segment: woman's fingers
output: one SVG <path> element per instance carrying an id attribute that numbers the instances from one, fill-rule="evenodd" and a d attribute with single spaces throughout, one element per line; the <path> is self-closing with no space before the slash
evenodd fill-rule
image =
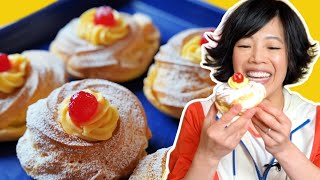
<path id="1" fill-rule="evenodd" d="M 207 129 L 212 124 L 216 121 L 216 118 L 217 110 L 214 103 L 213 103 L 210 108 L 207 115 L 206 116 L 204 121 L 203 128 Z"/>
<path id="2" fill-rule="evenodd" d="M 241 136 L 240 138 L 246 133 L 249 126 L 249 124 L 257 109 L 253 108 L 246 111 L 234 122 L 229 126 L 226 128 L 227 132 L 227 133 L 231 134 L 235 134 L 237 136 Z"/>
<path id="3" fill-rule="evenodd" d="M 272 130 L 271 128 L 271 130 L 267 129 L 263 129 L 259 126 L 257 124 L 253 123 L 253 124 L 258 132 L 260 134 L 264 141 L 266 145 L 269 144 L 269 145 L 271 144 L 275 144 L 275 143 L 272 137 L 270 137 Z"/>
<path id="4" fill-rule="evenodd" d="M 265 124 L 260 120 L 254 117 L 252 118 L 252 122 L 255 127 L 259 133 L 263 138 L 267 136 L 268 137 L 272 139 L 277 142 L 281 140 L 281 135 L 277 130 L 272 128 Z"/>
<path id="5" fill-rule="evenodd" d="M 249 123 L 252 118 L 255 114 L 256 113 L 256 109 L 255 108 L 251 108 L 253 109 L 250 109 L 246 111 L 234 122 L 233 122 L 231 126 L 227 128 L 229 128 L 231 130 L 243 127 L 247 125 L 249 125 Z"/>
<path id="6" fill-rule="evenodd" d="M 255 108 L 245 111 L 240 117 L 239 114 L 241 111 L 241 105 L 237 105 L 233 106 L 230 110 L 222 115 L 218 121 L 215 120 L 217 110 L 214 105 L 212 105 L 205 119 L 204 126 L 203 128 L 208 127 L 202 130 L 206 130 L 207 137 L 212 140 L 215 144 L 219 144 L 218 146 L 224 147 L 227 149 L 232 150 L 239 142 L 242 137 L 247 131 L 251 119 L 255 113 L 256 109 Z M 239 118 L 231 124 L 230 123 L 235 117 Z"/>
<path id="7" fill-rule="evenodd" d="M 258 105 L 259 109 L 260 108 L 268 114 L 272 115 L 278 123 L 283 124 L 287 124 L 291 122 L 285 115 L 282 110 L 280 110 L 274 107 L 268 102 L 263 102 Z"/>
<path id="8" fill-rule="evenodd" d="M 268 102 L 264 102 L 257 106 L 257 110 L 255 115 L 252 119 L 252 122 L 256 129 L 258 131 L 262 138 L 265 144 L 266 148 L 266 150 L 272 154 L 276 153 L 285 149 L 289 142 L 290 142 L 290 138 L 291 122 L 287 116 L 282 111 L 277 109 L 269 103 Z"/>
<path id="9" fill-rule="evenodd" d="M 255 125 L 256 126 L 264 132 L 266 132 L 269 128 L 269 126 L 267 125 L 257 117 L 257 114 L 253 116 L 252 121 L 253 125 Z"/>
<path id="10" fill-rule="evenodd" d="M 284 113 L 266 102 L 263 102 L 265 103 L 261 103 L 257 108 L 257 111 L 253 119 L 253 123 L 260 127 L 261 130 L 262 128 L 262 131 L 270 131 L 267 129 L 271 129 L 274 133 L 271 134 L 275 135 L 272 137 L 277 141 L 281 141 L 281 140 L 283 136 L 287 136 L 290 132 L 291 128 L 291 122 Z"/>
<path id="11" fill-rule="evenodd" d="M 224 127 L 228 127 L 231 123 L 234 118 L 240 113 L 242 108 L 241 105 L 237 104 L 238 105 L 234 105 L 231 109 L 230 107 L 230 110 L 222 115 L 217 124 L 219 124 L 219 126 L 220 126 L 224 128 Z"/>
<path id="12" fill-rule="evenodd" d="M 258 119 L 257 123 L 260 125 L 263 125 L 274 130 L 278 130 L 277 131 L 281 130 L 281 126 L 282 127 L 279 121 L 276 116 L 274 116 L 263 109 L 262 109 L 259 107 L 258 107 L 255 115 L 256 119 Z M 263 127 L 262 129 L 264 129 Z M 259 123 L 260 122 L 262 123 Z"/>

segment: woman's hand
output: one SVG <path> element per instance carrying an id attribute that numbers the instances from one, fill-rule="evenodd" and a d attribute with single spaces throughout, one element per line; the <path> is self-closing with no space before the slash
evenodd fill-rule
<path id="1" fill-rule="evenodd" d="M 188 172 L 185 177 L 185 179 L 208 179 L 212 180 L 216 171 L 219 162 L 221 158 L 228 154 L 239 144 L 240 140 L 247 130 L 251 121 L 251 119 L 255 113 L 255 108 L 248 110 L 234 122 L 230 124 L 233 118 L 237 116 L 241 110 L 241 105 L 236 105 L 234 106 L 217 121 L 216 122 L 216 117 L 217 111 L 213 102 L 211 106 L 209 111 L 204 120 L 203 126 L 202 127 L 199 145 L 192 162 L 192 164 Z"/>
<path id="2" fill-rule="evenodd" d="M 287 147 L 291 144 L 290 137 L 291 126 L 291 122 L 287 116 L 285 115 L 283 111 L 274 107 L 268 102 L 265 101 L 258 105 L 256 113 L 252 119 L 253 124 L 257 130 L 260 134 L 265 144 L 266 150 L 270 153 L 276 157 L 280 153 L 287 149 Z"/>
<path id="3" fill-rule="evenodd" d="M 240 140 L 247 131 L 252 118 L 255 113 L 255 108 L 248 110 L 234 122 L 230 124 L 233 118 L 239 114 L 241 110 L 241 105 L 235 105 L 216 122 L 216 117 L 217 111 L 214 102 L 205 118 L 201 133 L 200 142 L 197 151 L 196 156 L 201 156 L 203 160 L 206 160 L 213 165 L 220 161 L 220 159 L 232 151 L 239 144 Z"/>

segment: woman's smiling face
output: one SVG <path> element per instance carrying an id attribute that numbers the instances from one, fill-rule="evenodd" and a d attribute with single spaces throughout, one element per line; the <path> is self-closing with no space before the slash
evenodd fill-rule
<path id="1" fill-rule="evenodd" d="M 286 76 L 288 64 L 288 59 L 283 27 L 281 22 L 279 18 L 275 17 L 256 33 L 249 37 L 240 39 L 235 45 L 233 52 L 233 67 L 235 72 L 240 72 L 242 73 L 251 80 L 262 83 L 265 87 L 267 92 L 267 98 L 270 100 L 277 97 L 282 94 L 283 82 Z"/>

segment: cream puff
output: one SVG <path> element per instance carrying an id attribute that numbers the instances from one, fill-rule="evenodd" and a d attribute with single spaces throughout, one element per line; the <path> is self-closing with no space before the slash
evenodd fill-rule
<path id="1" fill-rule="evenodd" d="M 168 152 L 170 148 L 163 148 L 158 150 L 154 153 L 148 155 L 141 160 L 130 177 L 129 180 L 158 180 L 165 179 L 166 167 L 166 160 L 167 152 Z"/>
<path id="2" fill-rule="evenodd" d="M 117 11 L 107 6 L 93 8 L 88 10 L 79 17 L 74 19 L 63 28 L 59 32 L 50 46 L 50 51 L 62 58 L 65 62 L 68 73 L 77 78 L 95 78 L 106 79 L 115 82 L 125 82 L 137 78 L 145 72 L 152 61 L 154 55 L 159 48 L 160 40 L 160 32 L 155 26 L 150 18 L 146 15 L 139 13 L 132 15 Z"/>
<path id="3" fill-rule="evenodd" d="M 201 57 L 201 45 L 206 42 L 202 34 L 211 29 L 204 28 L 197 28 L 195 29 L 189 29 L 181 32 L 171 38 L 168 43 L 160 47 L 160 51 L 155 55 L 155 62 L 149 69 L 147 77 L 144 80 L 144 84 L 143 91 L 149 101 L 157 108 L 161 111 L 175 118 L 179 118 L 186 103 L 194 99 L 206 97 L 210 95 L 215 84 L 210 78 L 210 71 L 200 67 Z"/>
<path id="4" fill-rule="evenodd" d="M 42 98 L 46 97 L 53 90 L 63 85 L 66 81 L 66 75 L 63 62 L 58 58 L 46 51 L 34 50 L 28 50 L 30 51 L 25 51 L 21 54 L 11 54 L 9 55 L 1 53 L 0 56 L 0 141 L 9 141 L 16 140 L 24 134 L 26 127 L 26 114 L 28 106 Z"/>
<path id="5" fill-rule="evenodd" d="M 228 111 L 234 105 L 239 103 L 242 107 L 242 113 L 246 110 L 254 107 L 260 103 L 264 99 L 266 95 L 266 91 L 264 85 L 250 80 L 241 73 L 238 72 L 228 79 L 228 83 L 222 83 L 216 86 L 215 91 L 215 104 L 220 113 L 224 113 Z"/>
<path id="6" fill-rule="evenodd" d="M 139 100 L 132 92 L 120 85 L 106 80 L 96 79 L 88 79 L 80 81 L 74 81 L 66 84 L 52 92 L 48 97 L 37 102 L 29 107 L 27 115 L 27 128 L 26 132 L 19 140 L 17 146 L 17 156 L 24 170 L 32 177 L 36 179 L 115 179 L 126 178 L 131 174 L 141 158 L 146 155 L 146 149 L 148 145 L 148 140 L 151 136 L 147 123 L 145 112 Z"/>

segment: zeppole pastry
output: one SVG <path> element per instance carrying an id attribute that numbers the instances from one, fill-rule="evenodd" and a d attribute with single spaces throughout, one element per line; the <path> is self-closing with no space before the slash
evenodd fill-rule
<path id="1" fill-rule="evenodd" d="M 237 104 L 241 104 L 243 113 L 246 110 L 256 106 L 257 105 L 264 99 L 266 95 L 266 91 L 264 86 L 260 83 L 255 82 L 250 80 L 241 73 L 238 72 L 228 79 L 228 83 L 222 83 L 216 86 L 215 91 L 215 104 L 220 113 L 224 113 L 228 111 L 233 105 Z"/>
<path id="2" fill-rule="evenodd" d="M 155 55 L 155 63 L 149 68 L 148 75 L 144 80 L 144 84 L 143 91 L 149 101 L 157 108 L 161 111 L 175 118 L 179 118 L 186 103 L 194 99 L 206 97 L 212 94 L 212 89 L 215 83 L 209 78 L 210 71 L 200 67 L 201 57 L 201 45 L 206 42 L 202 34 L 207 31 L 211 29 L 200 28 L 192 29 L 186 30 L 172 37 L 168 42 L 168 43 L 160 47 L 160 51 Z"/>
<path id="3" fill-rule="evenodd" d="M 148 155 L 141 160 L 130 177 L 129 180 L 158 180 L 165 179 L 166 167 L 166 159 L 167 153 L 170 148 L 163 148 L 158 150 L 154 153 Z"/>
<path id="4" fill-rule="evenodd" d="M 106 80 L 96 79 L 88 79 L 80 81 L 74 81 L 66 84 L 52 92 L 46 99 L 43 99 L 30 106 L 27 113 L 27 129 L 25 133 L 19 140 L 17 146 L 17 156 L 24 170 L 32 177 L 36 179 L 118 179 L 127 177 L 131 174 L 141 158 L 146 155 L 145 149 L 148 147 L 148 140 L 151 136 L 147 123 L 144 110 L 140 102 L 134 94 L 122 86 Z"/>
<path id="5" fill-rule="evenodd" d="M 72 76 L 79 78 L 95 78 L 106 79 L 115 82 L 123 82 L 131 80 L 138 77 L 144 73 L 152 61 L 154 55 L 159 48 L 160 38 L 159 30 L 154 26 L 150 18 L 144 14 L 138 13 L 131 15 L 117 11 L 106 6 L 90 9 L 83 13 L 80 17 L 73 20 L 60 30 L 55 39 L 50 46 L 50 51 L 58 55 L 65 61 L 67 70 Z"/>
<path id="6" fill-rule="evenodd" d="M 35 50 L 28 51 L 25 51 L 21 54 L 11 54 L 9 55 L 0 53 L 0 141 L 9 141 L 16 140 L 24 134 L 26 127 L 26 112 L 29 105 L 32 104 L 38 100 L 47 96 L 54 89 L 63 85 L 66 81 L 64 66 L 62 61 L 53 55 L 45 51 Z"/>

